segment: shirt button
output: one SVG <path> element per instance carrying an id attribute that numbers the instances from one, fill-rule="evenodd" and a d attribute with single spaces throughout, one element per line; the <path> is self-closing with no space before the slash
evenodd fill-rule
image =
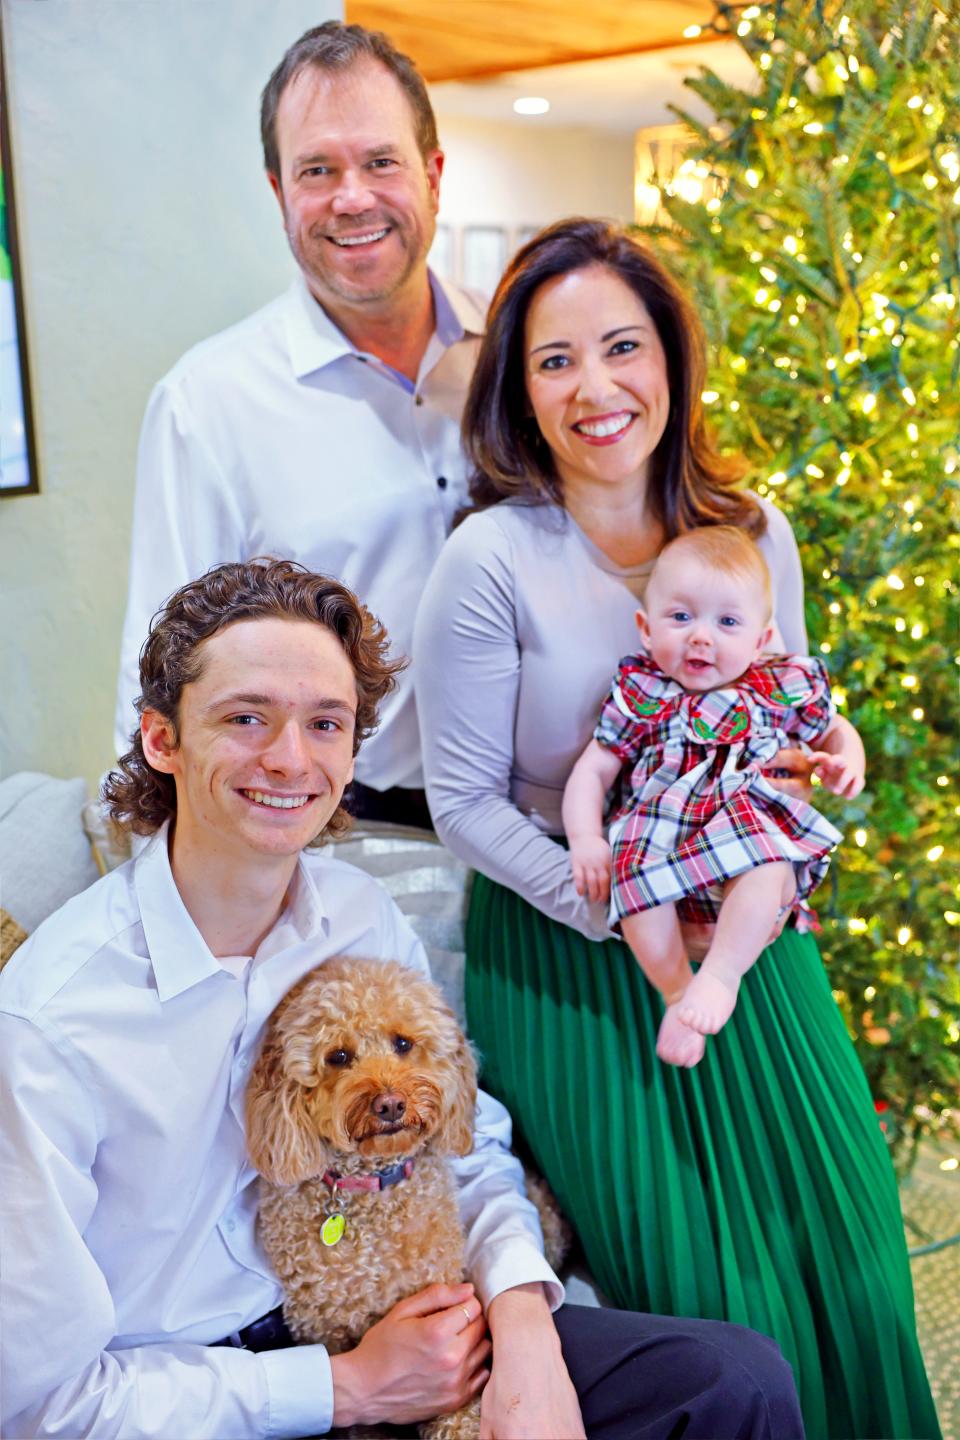
<path id="1" fill-rule="evenodd" d="M 418 407 L 424 404 L 423 396 L 419 393 L 415 395 L 415 403 Z"/>
<path id="2" fill-rule="evenodd" d="M 442 476 L 437 477 L 437 486 L 442 490 L 446 489 L 448 482 L 446 477 L 441 475 Z"/>
<path id="3" fill-rule="evenodd" d="M 229 1219 L 226 1223 L 226 1228 L 228 1232 L 233 1233 L 236 1228 L 236 1223 L 233 1219 Z"/>

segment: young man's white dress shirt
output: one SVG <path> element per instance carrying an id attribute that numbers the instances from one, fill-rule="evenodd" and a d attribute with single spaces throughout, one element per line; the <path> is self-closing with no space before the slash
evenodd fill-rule
<path id="1" fill-rule="evenodd" d="M 409 654 L 419 594 L 465 497 L 465 463 L 460 444 L 460 418 L 484 323 L 484 307 L 477 297 L 432 277 L 436 324 L 415 384 L 370 354 L 358 352 L 321 308 L 299 273 L 285 294 L 238 324 L 192 348 L 156 387 L 148 405 L 140 441 L 127 609 L 122 642 L 115 740 L 118 755 L 125 753 L 137 722 L 138 658 L 153 614 L 175 589 L 221 562 L 247 560 L 263 554 L 295 559 L 348 585 L 385 624 L 396 654 Z M 357 758 L 357 779 L 376 789 L 423 786 L 412 679 L 407 673 L 381 707 L 381 724 Z"/>
<path id="2" fill-rule="evenodd" d="M 388 896 L 370 877 L 320 851 L 303 853 L 281 918 L 238 976 L 212 956 L 184 906 L 170 871 L 165 827 L 138 857 L 62 907 L 14 956 L 0 977 L 0 1219 L 3 1433 L 10 1436 L 183 1437 L 277 1437 L 321 1434 L 332 1424 L 333 1400 L 329 1359 L 320 1345 L 263 1353 L 207 1346 L 276 1307 L 282 1294 L 255 1234 L 256 1176 L 246 1157 L 243 1124 L 244 1089 L 264 1023 L 279 999 L 305 972 L 336 953 L 395 958 L 422 972 L 428 967 L 420 944 Z M 481 1094 L 474 1153 L 457 1162 L 470 1270 L 483 1303 L 523 1280 L 544 1280 L 555 1308 L 563 1291 L 543 1257 L 537 1216 L 522 1194 L 520 1166 L 509 1153 L 510 1121 L 502 1105 Z"/>

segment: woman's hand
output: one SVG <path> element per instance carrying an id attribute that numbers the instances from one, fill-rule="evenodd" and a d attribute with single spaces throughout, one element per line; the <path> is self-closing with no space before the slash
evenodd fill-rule
<path id="1" fill-rule="evenodd" d="M 815 769 L 814 756 L 803 750 L 792 748 L 785 748 L 776 755 L 768 767 L 764 767 L 763 776 L 777 789 L 791 797 L 809 802 L 812 796 L 812 776 Z"/>
<path id="2" fill-rule="evenodd" d="M 704 959 L 714 939 L 716 928 L 714 924 L 681 922 L 681 933 L 685 949 L 690 960 L 698 963 Z M 767 943 L 772 944 L 782 932 L 790 915 L 790 910 L 788 906 L 775 924 Z"/>

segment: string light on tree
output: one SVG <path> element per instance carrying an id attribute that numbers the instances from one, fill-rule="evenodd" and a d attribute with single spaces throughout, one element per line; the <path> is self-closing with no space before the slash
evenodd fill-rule
<path id="1" fill-rule="evenodd" d="M 933 1117 L 956 1116 L 960 1076 L 959 895 L 947 894 L 947 857 L 960 847 L 960 806 L 948 778 L 957 746 L 952 676 L 960 586 L 955 585 L 960 483 L 960 47 L 944 0 L 906 14 L 901 0 L 826 0 L 818 7 L 718 7 L 710 31 L 733 37 L 754 67 L 754 80 L 741 89 L 712 76 L 689 84 L 714 112 L 712 127 L 699 126 L 691 159 L 706 166 L 723 196 L 722 225 L 701 205 L 668 198 L 672 237 L 713 339 L 710 417 L 722 449 L 747 453 L 757 490 L 784 508 L 795 528 L 804 565 L 811 650 L 829 657 L 836 699 L 865 736 L 869 787 L 860 801 L 846 806 L 817 793 L 848 837 L 832 871 L 836 889 L 818 905 L 831 980 L 876 1093 L 900 1113 L 899 1144 Z M 862 1039 L 866 1027 L 890 1033 L 882 1048 Z M 908 1008 L 892 998 L 905 990 L 912 996 Z"/>

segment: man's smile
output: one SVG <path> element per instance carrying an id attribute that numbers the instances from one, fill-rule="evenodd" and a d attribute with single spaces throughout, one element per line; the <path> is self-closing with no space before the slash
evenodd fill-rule
<path id="1" fill-rule="evenodd" d="M 333 244 L 341 248 L 350 248 L 361 247 L 374 244 L 385 238 L 390 232 L 390 227 L 383 227 L 379 229 L 342 235 L 332 235 L 325 237 Z"/>
<path id="2" fill-rule="evenodd" d="M 270 808 L 289 810 L 301 808 L 314 798 L 311 794 L 287 795 L 270 793 L 258 790 L 241 789 L 240 793 L 249 801 L 258 805 Z"/>

